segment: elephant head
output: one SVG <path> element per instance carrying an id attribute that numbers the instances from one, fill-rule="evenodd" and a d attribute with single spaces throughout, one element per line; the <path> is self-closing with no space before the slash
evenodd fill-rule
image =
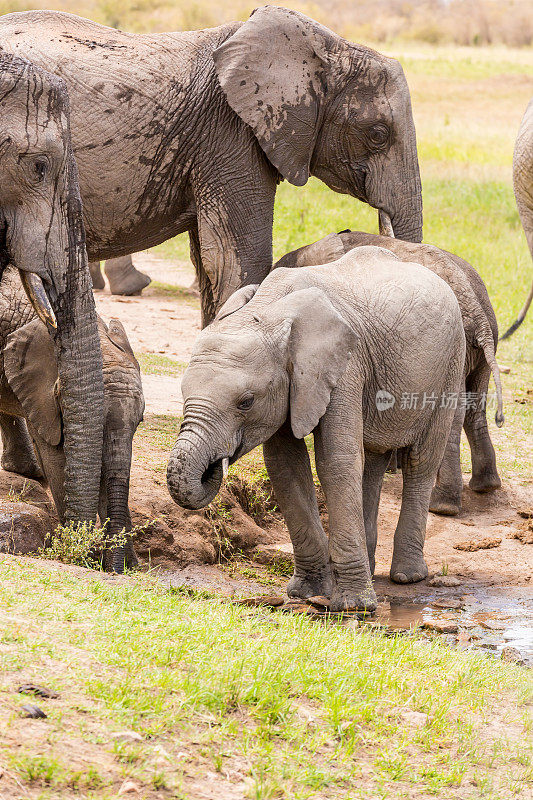
<path id="1" fill-rule="evenodd" d="M 135 358 L 123 326 L 118 319 L 112 319 L 108 327 L 98 317 L 98 330 L 103 361 L 105 411 L 101 479 L 98 511 L 102 523 L 108 518 L 108 539 L 111 545 L 105 555 L 105 568 L 122 573 L 126 557 L 131 555 L 122 547 L 112 547 L 112 542 L 123 529 L 131 530 L 128 502 L 133 437 L 144 411 L 144 403 L 139 364 Z M 6 377 L 24 413 L 43 472 L 49 483 L 60 518 L 65 516 L 65 454 L 63 445 L 64 409 L 63 389 L 52 341 L 41 321 L 35 319 L 10 334 L 4 352 L 4 365 Z"/>
<path id="2" fill-rule="evenodd" d="M 70 141 L 68 97 L 64 82 L 24 60 L 1 53 L 0 58 L 0 272 L 10 262 L 18 268 L 24 287 L 35 310 L 47 326 L 56 346 L 57 366 L 62 389 L 63 425 L 65 459 L 65 516 L 73 520 L 96 519 L 102 455 L 103 398 L 103 378 L 95 309 L 88 269 L 77 172 Z"/>
<path id="3" fill-rule="evenodd" d="M 171 453 L 167 470 L 168 489 L 174 501 L 187 508 L 201 508 L 213 500 L 220 488 L 226 459 L 231 463 L 271 437 L 289 417 L 295 438 L 302 438 L 314 429 L 328 406 L 331 393 L 343 374 L 356 343 L 356 335 L 335 309 L 323 291 L 313 287 L 298 288 L 292 273 L 286 295 L 272 301 L 270 293 L 271 275 L 261 284 L 261 300 L 240 311 L 259 287 L 249 286 L 237 291 L 222 308 L 214 323 L 200 334 L 191 360 L 183 378 L 184 418 L 177 441 Z"/>
<path id="4" fill-rule="evenodd" d="M 284 179 L 298 186 L 304 185 L 312 173 L 335 191 L 348 194 L 366 202 L 380 211 L 380 229 L 391 228 L 395 237 L 415 242 L 422 240 L 422 200 L 415 131 L 408 85 L 399 63 L 364 46 L 353 44 L 300 13 L 286 9 L 267 6 L 256 10 L 248 20 L 214 52 L 216 73 L 230 106 L 252 129 L 265 154 Z"/>

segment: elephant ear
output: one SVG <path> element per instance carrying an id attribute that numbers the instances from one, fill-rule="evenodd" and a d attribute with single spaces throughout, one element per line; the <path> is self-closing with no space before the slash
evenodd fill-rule
<path id="1" fill-rule="evenodd" d="M 5 373 L 10 386 L 21 405 L 25 416 L 38 433 L 49 445 L 59 446 L 62 436 L 62 417 L 58 397 L 58 376 L 57 361 L 53 342 L 44 324 L 36 318 L 8 336 L 3 355 Z"/>
<path id="2" fill-rule="evenodd" d="M 302 438 L 310 433 L 318 424 L 329 405 L 331 394 L 344 373 L 351 355 L 357 344 L 356 334 L 334 307 L 323 291 L 314 287 L 299 290 L 287 295 L 272 306 L 272 311 L 278 318 L 285 335 L 290 375 L 290 415 L 292 432 L 296 438 Z"/>
<path id="3" fill-rule="evenodd" d="M 219 321 L 239 310 L 251 300 L 259 288 L 259 284 L 250 284 L 239 289 L 233 293 L 223 305 L 215 318 L 215 321 Z"/>
<path id="4" fill-rule="evenodd" d="M 321 107 L 326 85 L 327 62 L 337 43 L 344 41 L 326 28 L 297 12 L 273 6 L 266 6 L 255 10 L 251 16 L 233 35 L 214 51 L 213 55 L 218 79 L 230 106 L 253 131 L 267 157 L 285 179 L 297 186 L 305 185 L 309 177 L 311 159 L 322 118 Z"/>

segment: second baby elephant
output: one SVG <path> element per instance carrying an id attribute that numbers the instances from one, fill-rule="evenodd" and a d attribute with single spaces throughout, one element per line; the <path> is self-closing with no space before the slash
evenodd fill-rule
<path id="1" fill-rule="evenodd" d="M 497 400 L 496 423 L 503 424 L 503 404 L 500 374 L 495 354 L 498 340 L 498 325 L 484 282 L 474 268 L 460 257 L 431 245 L 406 242 L 392 238 L 354 231 L 344 231 L 338 234 L 331 234 L 313 243 L 286 254 L 276 263 L 275 267 L 295 267 L 325 264 L 336 260 L 355 247 L 368 246 L 381 246 L 389 249 L 403 262 L 415 262 L 437 274 L 451 287 L 458 301 L 462 316 L 466 340 L 466 351 L 464 380 L 452 429 L 430 502 L 430 511 L 446 515 L 456 515 L 461 511 L 463 483 L 460 460 L 460 447 L 461 429 L 465 430 L 471 450 L 472 468 L 471 488 L 477 492 L 489 492 L 502 486 L 496 466 L 496 458 L 487 423 L 487 402 L 490 376 L 493 371 Z"/>
<path id="2" fill-rule="evenodd" d="M 34 316 L 33 311 L 24 294 L 16 271 L 9 266 L 4 273 L 0 286 L 0 426 L 3 442 L 2 465 L 4 469 L 35 478 L 43 473 L 49 485 L 60 519 L 64 518 L 65 506 L 63 429 L 61 388 L 53 343 L 44 324 Z M 121 572 L 136 562 L 132 545 L 112 547 L 113 541 L 123 529 L 131 529 L 128 501 L 133 436 L 144 412 L 144 400 L 139 367 L 122 324 L 114 318 L 107 327 L 99 317 L 98 328 L 103 361 L 104 391 L 104 435 L 100 495 L 98 513 L 102 523 L 108 518 L 108 539 L 110 546 L 104 555 L 105 569 Z"/>
<path id="3" fill-rule="evenodd" d="M 201 508 L 214 499 L 220 487 L 225 466 L 263 442 L 267 469 L 293 543 L 296 569 L 287 589 L 290 597 L 331 596 L 331 610 L 375 609 L 377 600 L 372 584 L 377 536 L 377 514 L 383 476 L 393 449 L 400 449 L 403 475 L 402 505 L 394 540 L 391 579 L 403 583 L 419 581 L 427 576 L 423 547 L 431 491 L 452 424 L 454 409 L 437 405 L 407 409 L 394 400 L 405 392 L 442 395 L 459 391 L 464 368 L 465 338 L 459 305 L 449 286 L 431 271 L 398 260 L 388 249 L 362 246 L 329 265 L 274 270 L 259 287 L 243 287 L 228 300 L 213 323 L 201 333 L 183 381 L 184 419 L 168 464 L 167 479 L 172 499 L 188 508 Z M 325 494 L 329 517 L 329 542 L 322 527 L 304 436 L 314 433 L 317 472 Z"/>

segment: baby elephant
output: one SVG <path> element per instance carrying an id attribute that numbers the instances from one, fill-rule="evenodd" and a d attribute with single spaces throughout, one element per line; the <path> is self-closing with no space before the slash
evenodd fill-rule
<path id="1" fill-rule="evenodd" d="M 61 404 L 61 388 L 53 343 L 44 324 L 33 316 L 33 311 L 23 293 L 17 275 L 8 267 L 0 285 L 0 367 L 0 426 L 3 444 L 2 468 L 34 478 L 44 475 L 49 484 L 60 519 L 65 512 L 63 426 Z M 113 318 L 108 326 L 99 318 L 98 325 L 103 362 L 104 388 L 104 432 L 99 514 L 101 521 L 109 519 L 108 530 L 110 542 L 124 528 L 131 529 L 128 501 L 133 436 L 143 415 L 144 401 L 139 367 L 122 324 Z M 111 546 L 104 556 L 105 569 L 123 572 L 125 563 L 131 567 L 137 561 L 130 543 L 127 548 Z"/>
<path id="2" fill-rule="evenodd" d="M 235 293 L 224 305 L 215 321 L 201 333 L 183 381 L 184 421 L 168 463 L 167 480 L 172 499 L 188 508 L 199 508 L 212 501 L 220 487 L 225 467 L 262 442 L 268 472 L 292 539 L 296 569 L 287 589 L 290 597 L 331 596 L 331 610 L 376 609 L 376 596 L 371 582 L 377 538 L 377 514 L 383 476 L 393 450 L 399 448 L 403 475 L 402 507 L 395 534 L 391 578 L 400 583 L 419 581 L 428 575 L 423 550 L 430 495 L 454 416 L 454 409 L 439 399 L 460 390 L 465 354 L 465 339 L 460 310 L 453 292 L 442 279 L 418 265 L 400 262 L 390 251 L 376 247 L 359 247 L 332 264 L 294 269 L 276 268 L 259 287 L 247 286 Z M 304 437 L 313 431 L 317 472 L 326 497 L 329 516 L 329 542 L 322 527 Z M 401 402 L 402 395 L 413 393 L 428 398 L 428 402 L 415 408 Z"/>

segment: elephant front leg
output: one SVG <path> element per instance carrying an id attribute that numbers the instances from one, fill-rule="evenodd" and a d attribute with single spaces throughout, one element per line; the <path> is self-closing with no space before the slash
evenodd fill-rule
<path id="1" fill-rule="evenodd" d="M 330 597 L 333 586 L 328 556 L 328 541 L 321 523 L 309 458 L 305 441 L 294 437 L 289 424 L 285 425 L 269 440 L 263 445 L 265 462 L 275 495 L 287 525 L 293 546 L 295 566 L 293 575 L 287 587 L 287 592 L 290 597 L 306 598 L 319 595 Z"/>
<path id="2" fill-rule="evenodd" d="M 329 518 L 329 556 L 335 584 L 330 606 L 332 611 L 356 610 L 371 612 L 377 608 L 377 599 L 372 583 L 366 541 L 363 508 L 363 494 L 362 490 L 363 472 L 362 419 L 347 419 L 346 407 L 336 410 L 330 405 L 315 432 L 315 452 L 318 475 L 326 496 Z"/>
<path id="3" fill-rule="evenodd" d="M 93 262 L 89 262 L 89 269 L 92 285 L 93 290 L 102 291 L 105 287 L 105 281 L 102 275 L 100 261 L 95 261 Z"/>
<path id="4" fill-rule="evenodd" d="M 109 282 L 110 291 L 114 295 L 121 295 L 128 296 L 141 294 L 142 290 L 148 286 L 151 282 L 151 278 L 147 275 L 137 270 L 133 264 L 131 255 L 106 260 L 104 268 L 106 276 Z"/>
<path id="5" fill-rule="evenodd" d="M 0 413 L 0 427 L 2 442 L 2 451 L 1 466 L 4 470 L 22 475 L 28 478 L 37 479 L 43 478 L 43 474 L 39 466 L 28 430 L 24 419 Z"/>

